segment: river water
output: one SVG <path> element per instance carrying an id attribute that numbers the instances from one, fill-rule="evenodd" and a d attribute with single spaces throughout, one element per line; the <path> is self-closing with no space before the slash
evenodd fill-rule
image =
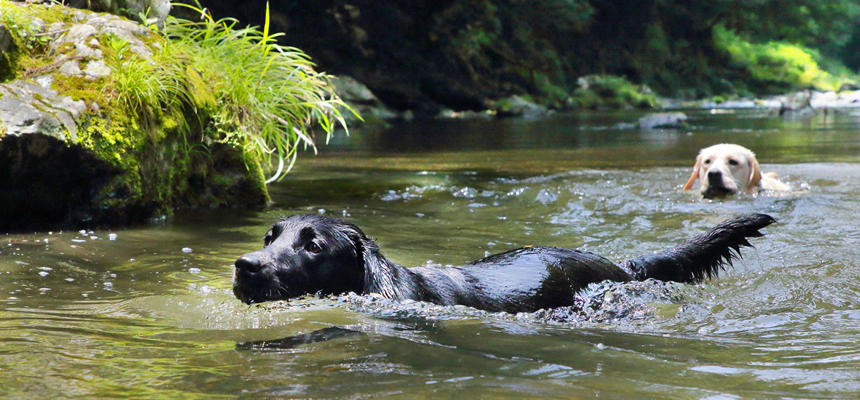
<path id="1" fill-rule="evenodd" d="M 108 230 L 0 235 L 0 395 L 5 398 L 108 397 L 163 398 L 294 398 L 438 397 L 549 398 L 858 398 L 860 383 L 860 111 L 786 121 L 763 111 L 690 111 L 688 129 L 642 131 L 617 124 L 636 120 L 636 113 L 561 115 L 538 121 L 441 121 L 397 124 L 387 128 L 336 136 L 320 155 L 303 154 L 292 175 L 271 188 L 274 204 L 263 211 L 221 210 L 188 212 L 139 227 Z M 734 215 L 765 211 L 777 219 L 739 262 L 718 277 L 697 285 L 647 283 L 645 288 L 611 285 L 594 286 L 582 297 L 600 303 L 587 315 L 544 312 L 515 315 L 416 303 L 399 304 L 369 296 L 312 297 L 247 307 L 230 293 L 232 260 L 259 247 L 269 224 L 285 214 L 317 213 L 349 219 L 378 241 L 387 257 L 403 265 L 460 265 L 485 255 L 528 244 L 584 248 L 618 261 L 661 250 Z M 764 171 L 777 171 L 795 190 L 711 201 L 681 190 L 699 148 L 721 142 L 741 143 L 757 152 Z M 247 344 L 288 337 L 278 347 Z"/>

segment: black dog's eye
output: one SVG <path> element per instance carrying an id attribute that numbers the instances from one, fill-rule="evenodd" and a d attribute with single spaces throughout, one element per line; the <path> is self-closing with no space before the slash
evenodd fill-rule
<path id="1" fill-rule="evenodd" d="M 272 231 L 270 231 L 266 233 L 263 239 L 264 243 L 264 247 L 269 245 L 274 240 L 274 236 Z"/>
<path id="2" fill-rule="evenodd" d="M 730 159 L 729 162 L 730 165 L 734 166 L 738 165 L 738 161 L 734 160 L 735 159 Z"/>
<path id="3" fill-rule="evenodd" d="M 320 246 L 314 242 L 311 242 L 306 245 L 305 249 L 310 252 L 314 254 L 319 254 L 322 250 Z"/>

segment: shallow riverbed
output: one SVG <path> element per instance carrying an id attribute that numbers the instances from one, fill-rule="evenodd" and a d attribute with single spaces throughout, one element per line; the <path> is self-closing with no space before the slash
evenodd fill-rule
<path id="1" fill-rule="evenodd" d="M 394 397 L 467 396 L 572 398 L 590 396 L 672 398 L 856 398 L 860 384 L 860 112 L 853 111 L 801 120 L 783 120 L 762 111 L 691 112 L 689 129 L 645 131 L 618 127 L 637 118 L 632 113 L 563 115 L 540 121 L 442 121 L 399 124 L 387 129 L 338 136 L 317 158 L 305 153 L 291 176 L 272 187 L 274 206 L 263 211 L 219 210 L 188 213 L 137 228 L 74 232 L 46 232 L 0 235 L 0 396 L 12 398 L 81 397 Z M 666 248 L 727 218 L 743 213 L 766 212 L 778 219 L 731 270 L 700 285 L 652 285 L 658 296 L 642 295 L 633 288 L 596 287 L 584 296 L 603 303 L 589 315 L 575 317 L 546 313 L 511 315 L 417 303 L 397 304 L 368 296 L 312 297 L 249 307 L 234 299 L 230 291 L 231 265 L 236 256 L 260 247 L 262 235 L 279 216 L 302 212 L 349 218 L 379 242 L 386 256 L 404 265 L 458 265 L 491 253 L 529 244 L 584 248 L 618 261 Z M 723 141 L 743 144 L 757 152 L 764 171 L 775 171 L 796 190 L 708 202 L 682 190 L 698 148 Z M 340 328 L 290 341 L 274 350 L 240 344 L 304 334 L 331 327 Z"/>

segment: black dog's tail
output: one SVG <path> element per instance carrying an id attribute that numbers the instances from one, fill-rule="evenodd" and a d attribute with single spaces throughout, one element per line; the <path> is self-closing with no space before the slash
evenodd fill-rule
<path id="1" fill-rule="evenodd" d="M 717 275 L 720 269 L 724 269 L 727 262 L 731 266 L 733 259 L 741 258 L 740 250 L 742 246 L 753 246 L 747 241 L 747 237 L 760 237 L 764 235 L 758 231 L 776 221 L 771 216 L 764 214 L 750 214 L 722 222 L 708 232 L 693 238 L 671 249 L 658 253 L 641 257 L 623 262 L 622 266 L 632 273 L 633 279 L 640 280 L 652 278 L 664 281 L 695 282 Z"/>

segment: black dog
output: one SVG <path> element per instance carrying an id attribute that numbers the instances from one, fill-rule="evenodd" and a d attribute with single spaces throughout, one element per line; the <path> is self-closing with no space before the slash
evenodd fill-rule
<path id="1" fill-rule="evenodd" d="M 763 236 L 758 230 L 774 222 L 773 218 L 764 214 L 753 214 L 725 221 L 707 232 L 666 251 L 633 259 L 618 265 L 599 255 L 579 250 L 551 247 L 526 247 L 490 256 L 462 267 L 425 267 L 405 268 L 385 259 L 375 242 L 367 237 L 357 226 L 340 220 L 313 215 L 299 215 L 286 218 L 276 223 L 264 237 L 264 249 L 246 254 L 235 261 L 233 292 L 237 298 L 248 304 L 274 300 L 288 299 L 310 293 L 337 294 L 351 291 L 360 294 L 376 293 L 391 299 L 410 299 L 446 305 L 460 304 L 490 311 L 529 312 L 539 309 L 571 305 L 575 293 L 591 283 L 607 280 L 620 282 L 653 278 L 664 281 L 695 282 L 714 275 L 735 257 L 740 257 L 740 246 L 751 246 L 746 238 Z"/>

